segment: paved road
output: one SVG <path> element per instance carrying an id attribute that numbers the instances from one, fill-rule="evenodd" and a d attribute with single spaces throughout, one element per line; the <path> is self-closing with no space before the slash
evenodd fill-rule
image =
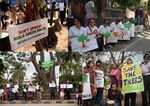
<path id="1" fill-rule="evenodd" d="M 119 41 L 119 43 L 117 44 L 115 44 L 115 46 L 106 50 L 107 51 L 150 51 L 150 30 L 148 30 L 141 33 L 137 34 L 136 33 L 136 37 L 131 39 L 130 41 Z"/>

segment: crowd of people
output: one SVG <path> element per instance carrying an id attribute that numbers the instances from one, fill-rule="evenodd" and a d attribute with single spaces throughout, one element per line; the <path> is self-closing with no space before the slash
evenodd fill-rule
<path id="1" fill-rule="evenodd" d="M 149 28 L 149 23 L 148 18 L 149 14 L 147 9 L 145 8 L 147 7 L 138 7 L 135 12 L 135 18 L 127 18 L 126 16 L 122 16 L 122 18 L 117 18 L 112 22 L 108 19 L 103 19 L 103 23 L 101 25 L 97 26 L 97 20 L 101 17 L 97 17 L 96 13 L 95 0 L 89 0 L 84 6 L 83 4 L 79 2 L 77 4 L 77 0 L 73 0 L 70 4 L 70 7 L 69 7 L 72 14 L 73 15 L 69 15 L 74 19 L 74 25 L 69 26 L 69 50 L 72 51 L 71 45 L 72 43 L 71 39 L 74 38 L 76 38 L 80 36 L 85 36 L 95 35 L 96 41 L 97 39 L 98 49 L 97 48 L 96 51 L 102 51 L 107 49 L 108 48 L 114 48 L 112 47 L 116 45 L 115 44 L 122 40 L 130 40 L 135 37 L 136 37 L 136 32 L 144 31 L 143 30 L 145 28 Z M 140 28 L 141 30 L 139 30 Z M 89 38 L 88 40 L 90 40 Z M 95 49 L 93 50 L 95 51 Z"/>
<path id="2" fill-rule="evenodd" d="M 102 75 L 103 80 L 104 78 L 104 83 L 106 83 L 106 77 L 109 77 L 110 81 L 110 85 L 107 89 L 107 86 L 101 87 L 100 88 L 99 83 L 97 83 L 99 76 L 100 71 L 104 71 L 104 67 L 102 61 L 98 60 L 97 61 L 95 64 L 93 60 L 89 60 L 86 64 L 83 71 L 83 75 L 88 73 L 89 75 L 90 82 L 90 86 L 92 97 L 91 99 L 83 99 L 83 106 L 93 106 L 96 104 L 99 106 L 108 106 L 108 104 L 110 104 L 113 106 L 136 106 L 136 103 L 137 93 L 141 93 L 140 92 L 136 92 L 136 88 L 135 90 L 134 88 L 135 92 L 122 94 L 122 79 L 121 75 L 122 71 L 122 67 L 126 65 L 132 65 L 133 63 L 132 59 L 130 58 L 127 59 L 126 58 L 122 64 L 118 66 L 114 63 L 108 65 L 107 70 L 108 71 L 103 73 L 105 73 L 104 76 Z M 149 83 L 150 79 L 150 56 L 149 54 L 145 54 L 143 57 L 143 61 L 140 66 L 141 68 L 142 76 L 143 74 L 144 91 L 141 92 L 142 98 L 141 96 L 142 102 L 142 106 L 149 106 L 150 102 L 150 87 Z M 131 103 L 130 101 L 131 98 Z M 83 92 L 85 92 L 84 90 Z M 113 103 L 114 105 L 112 105 Z M 83 85 L 84 87 L 84 84 Z"/>
<path id="3" fill-rule="evenodd" d="M 31 10 L 27 10 L 28 7 L 25 6 L 28 6 L 32 9 L 32 11 L 36 11 L 34 7 L 30 6 L 34 4 L 32 4 L 32 0 L 26 0 L 26 5 L 22 4 L 21 4 L 20 0 L 17 0 L 16 3 L 17 4 L 13 4 L 8 0 L 1 0 L 0 3 L 0 31 L 4 30 L 8 30 L 9 27 L 20 24 L 27 22 L 32 21 L 31 18 L 36 18 L 32 16 L 36 14 L 34 14 L 30 12 Z M 38 19 L 42 18 L 53 18 L 53 20 L 55 15 L 56 17 L 56 10 L 58 10 L 58 14 L 57 18 L 60 19 L 61 24 L 64 25 L 64 22 L 66 17 L 67 1 L 65 0 L 57 0 L 57 2 L 54 0 L 50 0 L 52 1 L 47 2 L 43 0 L 38 1 L 40 2 L 38 6 Z M 51 17 L 52 13 L 52 7 L 54 11 L 53 15 L 54 13 L 53 17 Z"/>
<path id="4" fill-rule="evenodd" d="M 61 86 L 59 89 L 54 81 L 48 83 L 48 89 L 43 85 L 44 84 L 38 83 L 34 84 L 31 82 L 28 83 L 24 85 L 19 84 L 18 82 L 14 82 L 10 79 L 7 84 L 6 87 L 2 86 L 2 83 L 0 86 L 0 101 L 29 101 L 37 100 L 38 102 L 42 102 L 42 95 L 47 94 L 51 95 L 50 96 L 49 100 L 55 100 L 60 98 L 61 101 L 65 100 L 65 96 L 67 100 L 70 100 L 71 98 L 71 93 L 70 88 L 61 88 Z M 69 83 L 67 80 L 66 84 Z M 81 89 L 79 92 L 81 93 Z M 48 91 L 47 93 L 47 89 Z M 56 96 L 57 94 L 57 98 Z"/>

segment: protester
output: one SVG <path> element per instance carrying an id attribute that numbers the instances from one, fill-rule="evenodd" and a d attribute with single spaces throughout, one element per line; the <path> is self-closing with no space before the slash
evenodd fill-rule
<path id="1" fill-rule="evenodd" d="M 27 100 L 27 92 L 28 88 L 25 84 L 24 86 L 23 91 L 23 97 L 26 102 Z"/>
<path id="2" fill-rule="evenodd" d="M 17 82 L 15 82 L 13 90 L 12 90 L 14 94 L 15 98 L 15 100 L 20 100 L 19 97 L 19 86 Z"/>
<path id="3" fill-rule="evenodd" d="M 78 98 L 77 104 L 80 106 L 82 105 L 82 83 L 80 81 L 79 86 L 77 90 L 77 100 Z"/>
<path id="4" fill-rule="evenodd" d="M 142 7 L 138 7 L 135 12 L 135 25 L 142 25 L 143 23 L 143 15 L 144 15 Z"/>
<path id="5" fill-rule="evenodd" d="M 94 63 L 91 59 L 89 62 L 88 60 L 87 66 L 84 71 L 85 73 L 89 73 L 90 77 L 90 82 L 92 97 L 92 99 L 84 100 L 83 101 L 83 106 L 94 106 L 94 103 L 95 97 L 97 93 L 96 80 L 96 74 L 94 70 Z"/>
<path id="6" fill-rule="evenodd" d="M 86 30 L 85 28 L 81 26 L 81 22 L 79 18 L 75 18 L 74 21 L 74 23 L 75 25 L 69 28 L 69 47 L 70 45 L 69 50 L 72 51 L 71 48 L 71 38 L 73 38 L 78 37 L 83 35 L 87 35 Z"/>
<path id="7" fill-rule="evenodd" d="M 4 0 L 2 0 L 2 2 L 0 4 L 1 12 L 2 10 L 3 14 L 1 17 L 2 27 L 2 29 L 6 29 L 7 27 L 6 22 L 5 22 L 7 19 L 6 12 L 9 11 L 10 11 L 10 4 L 8 3 Z"/>
<path id="8" fill-rule="evenodd" d="M 109 76 L 111 80 L 111 87 L 112 85 L 112 84 L 116 84 L 117 88 L 120 89 L 121 85 L 121 74 L 119 69 L 118 69 L 116 64 L 114 63 L 113 63 L 110 74 L 109 75 Z"/>
<path id="9" fill-rule="evenodd" d="M 31 82 L 28 87 L 27 96 L 29 101 L 33 101 L 34 93 L 35 90 L 33 84 Z"/>
<path id="10" fill-rule="evenodd" d="M 67 100 L 70 100 L 71 98 L 70 92 L 70 88 L 67 87 L 67 83 L 68 85 L 70 83 L 68 79 L 66 82 L 65 94 L 66 92 Z"/>
<path id="11" fill-rule="evenodd" d="M 56 85 L 54 81 L 52 80 L 51 84 L 50 82 L 49 85 L 51 97 L 51 99 L 54 100 L 55 99 L 55 95 L 57 88 L 56 90 Z"/>
<path id="12" fill-rule="evenodd" d="M 61 23 L 63 26 L 64 18 L 65 20 L 66 10 L 66 2 L 64 0 L 61 0 L 60 4 L 59 2 L 59 11 Z"/>
<path id="13" fill-rule="evenodd" d="M 8 93 L 9 101 L 13 101 L 13 91 L 12 91 L 14 87 L 13 81 L 10 79 L 7 85 L 8 89 Z"/>
<path id="14" fill-rule="evenodd" d="M 90 25 L 89 24 L 90 19 L 95 19 L 96 18 L 95 15 L 95 3 L 94 5 L 95 0 L 90 0 L 85 4 L 86 16 L 86 26 Z"/>
<path id="15" fill-rule="evenodd" d="M 38 102 L 41 102 L 42 100 L 42 94 L 44 91 L 42 85 L 37 84 L 37 98 Z"/>
<path id="16" fill-rule="evenodd" d="M 4 91 L 2 87 L 2 85 L 0 85 L 0 102 L 3 101 L 3 95 Z"/>
<path id="17" fill-rule="evenodd" d="M 104 46 L 105 49 L 108 45 L 107 38 L 104 37 L 104 34 L 108 32 L 109 34 L 110 32 L 110 27 L 108 25 L 108 20 L 106 18 L 103 22 L 103 25 L 100 25 L 99 29 L 99 33 L 103 34 L 103 43 L 105 43 L 101 46 L 103 47 L 104 44 L 105 48 Z"/>
<path id="18" fill-rule="evenodd" d="M 92 35 L 92 37 L 94 33 L 96 40 L 97 38 L 97 42 L 99 49 L 96 50 L 101 51 L 103 51 L 103 38 L 99 32 L 98 28 L 97 27 L 96 25 L 95 27 L 95 20 L 94 19 L 90 19 L 90 21 L 88 22 L 90 22 L 88 26 L 87 25 L 86 30 L 88 35 Z"/>
<path id="19" fill-rule="evenodd" d="M 102 98 L 104 86 L 104 74 L 103 70 L 102 61 L 101 60 L 97 60 L 96 63 L 95 71 L 96 75 L 96 83 L 97 89 L 96 100 L 96 104 L 100 104 L 100 100 L 101 101 L 103 97 Z M 101 86 L 101 84 L 102 84 L 102 85 Z"/>
<path id="20" fill-rule="evenodd" d="M 136 93 L 126 93 L 125 96 L 125 106 L 129 106 L 130 105 L 129 101 L 131 98 L 131 106 L 136 106 Z M 127 60 L 122 63 L 119 67 L 120 70 L 125 64 L 129 65 L 133 64 L 133 63 L 132 59 L 128 58 Z"/>
<path id="21" fill-rule="evenodd" d="M 107 104 L 108 104 L 110 100 L 115 102 L 110 105 L 117 106 L 124 106 L 123 96 L 119 90 L 117 88 L 116 84 L 112 84 L 112 85 L 109 91 L 108 92 L 107 100 L 102 102 L 101 101 L 101 106 L 107 106 Z M 129 105 L 128 104 L 128 106 L 129 106 Z"/>
<path id="22" fill-rule="evenodd" d="M 142 93 L 142 106 L 148 106 L 148 103 L 150 106 L 150 55 L 149 54 L 145 54 L 143 58 L 144 62 L 142 64 L 142 71 L 144 83 L 144 91 Z M 149 104 L 148 102 L 149 100 Z"/>

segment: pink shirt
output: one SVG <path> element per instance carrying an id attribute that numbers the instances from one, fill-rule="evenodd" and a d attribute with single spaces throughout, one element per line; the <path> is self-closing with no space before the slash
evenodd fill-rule
<path id="1" fill-rule="evenodd" d="M 110 75 L 112 75 L 116 74 L 116 78 L 119 82 L 121 79 L 120 71 L 117 69 L 112 69 L 112 72 L 111 70 Z"/>

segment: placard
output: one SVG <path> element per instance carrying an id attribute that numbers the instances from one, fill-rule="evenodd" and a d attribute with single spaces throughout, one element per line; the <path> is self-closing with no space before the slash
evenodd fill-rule
<path id="1" fill-rule="evenodd" d="M 42 19 L 35 21 L 30 22 L 18 25 L 11 27 L 8 29 L 9 37 L 12 51 L 16 50 L 17 49 L 26 45 L 32 44 L 32 43 L 48 36 L 48 22 L 47 18 L 43 18 L 45 19 Z"/>

